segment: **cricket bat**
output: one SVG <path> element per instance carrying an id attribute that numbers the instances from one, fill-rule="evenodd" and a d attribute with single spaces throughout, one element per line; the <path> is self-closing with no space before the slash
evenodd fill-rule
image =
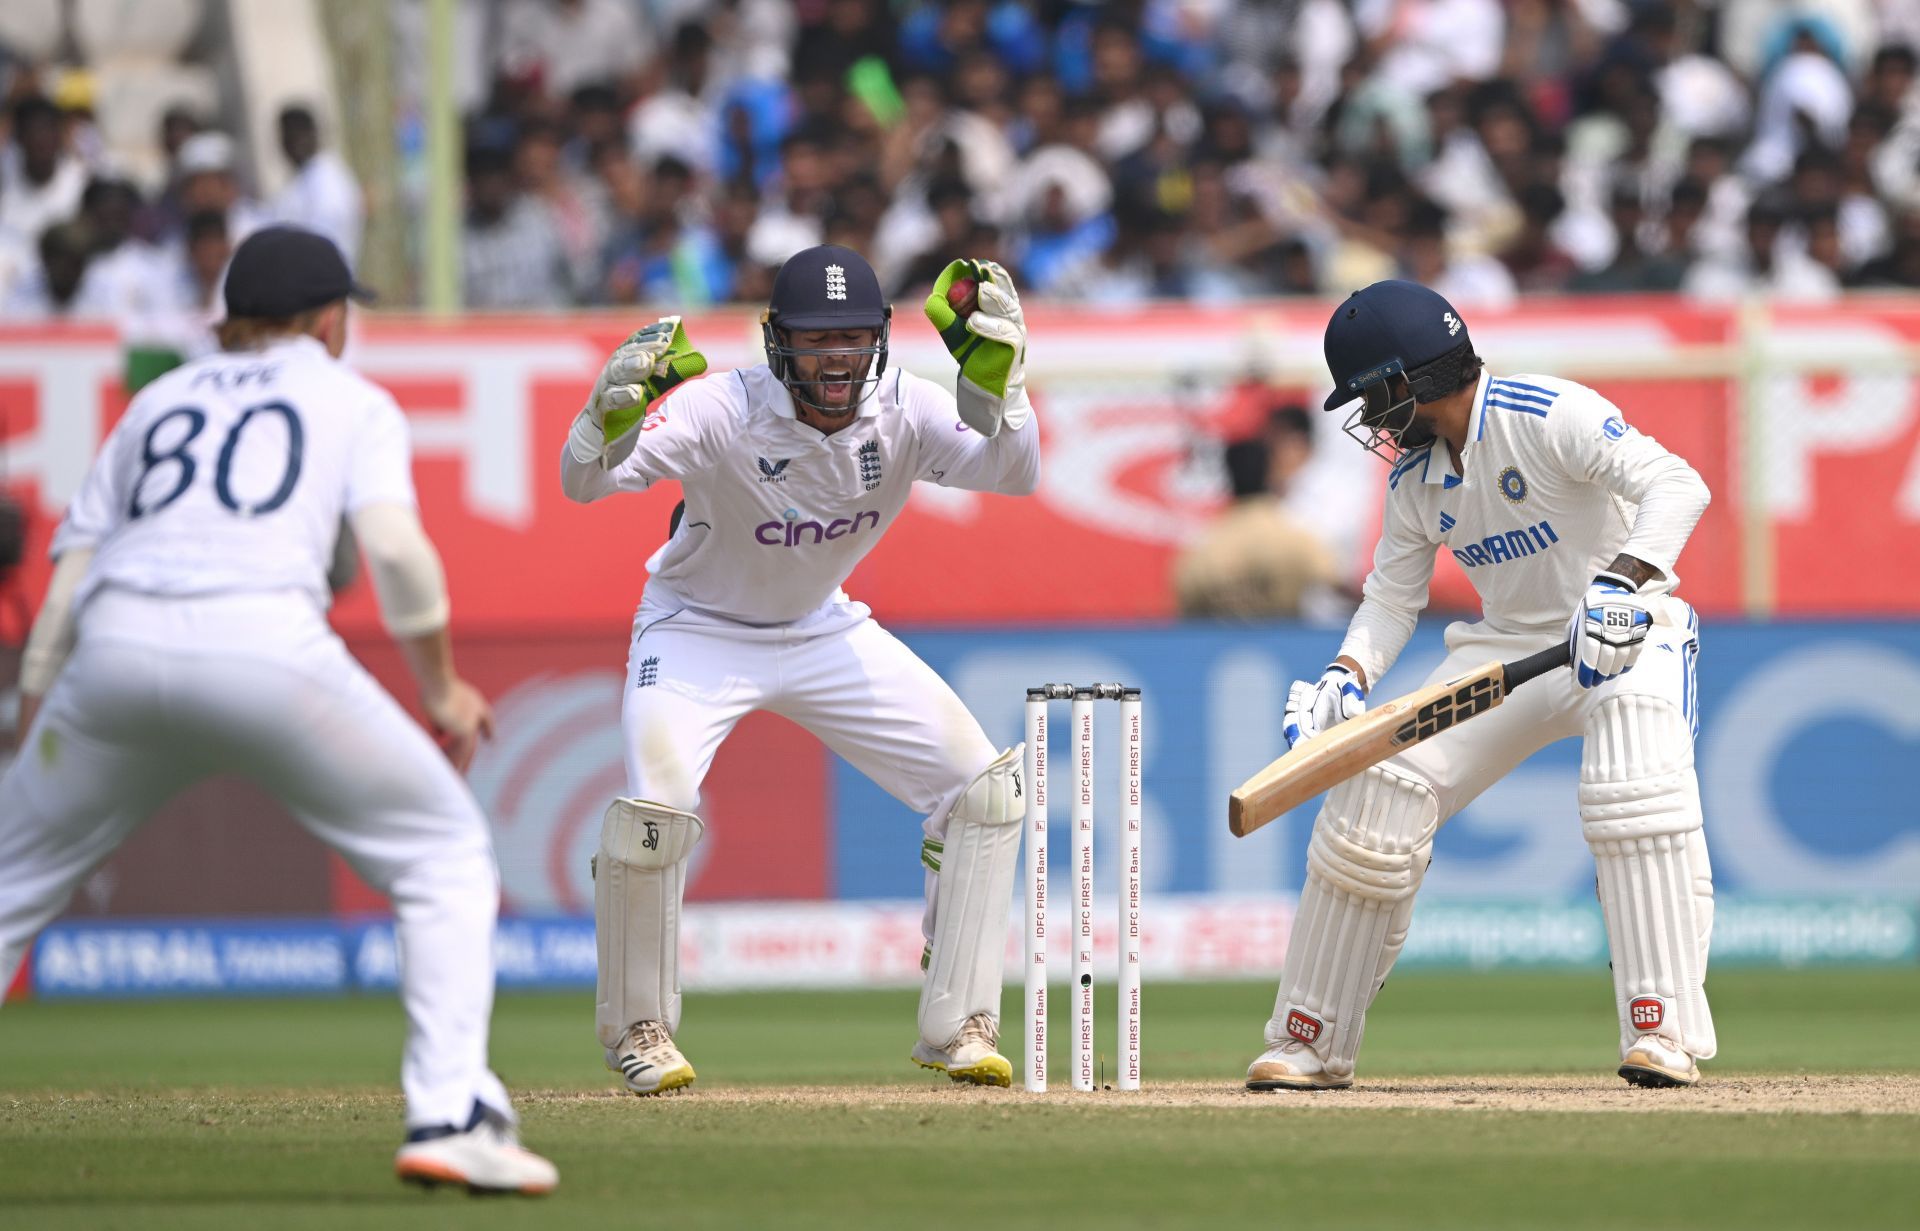
<path id="1" fill-rule="evenodd" d="M 1397 753 L 1500 705 L 1514 688 L 1570 661 L 1569 645 L 1563 643 L 1510 663 L 1490 662 L 1463 677 L 1426 686 L 1346 721 L 1288 751 L 1241 785 L 1229 798 L 1228 822 L 1231 833 L 1243 837 L 1311 798 Z"/>

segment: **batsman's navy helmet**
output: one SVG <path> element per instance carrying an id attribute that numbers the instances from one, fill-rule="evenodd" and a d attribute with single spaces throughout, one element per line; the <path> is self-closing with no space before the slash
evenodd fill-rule
<path id="1" fill-rule="evenodd" d="M 776 276 L 769 304 L 761 322 L 769 367 L 800 402 L 828 414 L 842 414 L 851 407 L 824 407 L 810 395 L 812 385 L 828 382 L 798 380 L 792 359 L 797 355 L 846 356 L 850 365 L 869 368 L 864 374 L 849 372 L 861 387 L 852 405 L 856 406 L 875 390 L 887 361 L 891 314 L 872 266 L 859 253 L 838 245 L 820 245 L 797 252 L 784 263 Z M 865 347 L 796 349 L 790 341 L 794 331 L 873 329 L 876 343 Z"/>
<path id="2" fill-rule="evenodd" d="M 1327 411 L 1361 398 L 1362 406 L 1344 427 L 1374 452 L 1390 445 L 1395 451 L 1423 444 L 1432 437 L 1412 422 L 1414 403 L 1430 403 L 1451 394 L 1479 372 L 1466 324 L 1445 298 L 1429 288 L 1406 280 L 1383 280 L 1357 291 L 1335 309 L 1324 334 L 1325 358 L 1336 385 L 1323 404 Z"/>

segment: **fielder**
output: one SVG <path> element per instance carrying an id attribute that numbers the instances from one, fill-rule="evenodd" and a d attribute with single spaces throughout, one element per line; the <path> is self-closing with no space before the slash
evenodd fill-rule
<path id="1" fill-rule="evenodd" d="M 477 1191 L 544 1194 L 558 1182 L 553 1165 L 518 1145 L 512 1103 L 487 1061 L 498 879 L 487 824 L 460 774 L 492 720 L 485 699 L 454 672 L 442 564 L 418 521 L 405 420 L 391 396 L 337 362 L 346 341 L 347 299 L 360 293 L 332 242 L 294 227 L 258 230 L 234 254 L 224 285 L 223 351 L 170 372 L 141 391 L 108 438 L 52 542 L 57 567 L 22 663 L 22 750 L 0 783 L 0 984 L 10 981 L 35 933 L 62 910 L 76 886 L 172 794 L 212 773 L 240 773 L 279 796 L 303 823 L 393 901 L 409 1030 L 402 1065 L 408 1135 L 395 1160 L 399 1177 L 418 1183 L 460 1182 Z M 359 666 L 327 624 L 328 571 L 343 518 L 360 544 L 388 628 L 404 651 L 447 756 Z"/>
<path id="2" fill-rule="evenodd" d="M 939 279 L 926 312 L 961 365 L 956 394 L 888 365 L 891 310 L 866 259 L 831 244 L 800 251 L 779 270 L 763 324 L 767 362 L 669 389 L 707 369 L 674 316 L 635 333 L 608 361 L 562 452 L 563 488 L 577 502 L 678 481 L 685 508 L 666 544 L 646 563 L 650 575 L 634 622 L 622 716 L 630 796 L 608 807 L 594 868 L 599 953 L 597 1031 L 608 1064 L 637 1095 L 686 1087 L 696 1074 L 673 1040 L 681 1015 L 677 931 L 689 857 L 702 836 L 700 789 L 720 744 L 744 715 L 763 708 L 795 721 L 913 810 L 923 814 L 927 952 L 913 1061 L 967 1083 L 1009 1086 L 1012 1066 L 996 1051 L 1006 930 L 1024 806 L 1018 746 L 998 753 L 950 687 L 839 587 L 900 513 L 915 481 L 1015 495 L 1033 492 L 1039 476 L 1038 429 L 1022 382 L 1026 329 L 1012 281 L 997 264 L 954 261 Z M 948 291 L 977 280 L 978 310 L 954 312 Z"/>
<path id="3" fill-rule="evenodd" d="M 1438 293 L 1406 281 L 1379 281 L 1337 308 L 1325 332 L 1325 357 L 1338 386 L 1324 408 L 1360 401 L 1345 430 L 1392 462 L 1376 560 L 1338 656 L 1318 681 L 1292 684 L 1282 727 L 1291 746 L 1363 711 L 1368 688 L 1394 663 L 1426 602 L 1436 547 L 1452 551 L 1482 599 L 1484 618 L 1446 628 L 1447 656 L 1428 682 L 1451 678 L 1491 659 L 1510 661 L 1569 639 L 1572 666 L 1517 691 L 1501 706 L 1338 785 L 1328 793 L 1310 838 L 1307 874 L 1264 1050 L 1246 1073 L 1250 1090 L 1350 1087 L 1368 1008 L 1400 952 L 1437 828 L 1541 746 L 1576 735 L 1584 739 L 1578 813 L 1596 862 L 1620 1021 L 1620 1075 L 1638 1086 L 1690 1086 L 1717 1044 L 1703 985 L 1714 902 L 1694 768 L 1696 616 L 1676 595 L 1674 565 L 1710 496 L 1692 467 L 1625 423 L 1617 408 L 1586 386 L 1547 376 L 1492 377 L 1484 371 L 1461 318 Z"/>

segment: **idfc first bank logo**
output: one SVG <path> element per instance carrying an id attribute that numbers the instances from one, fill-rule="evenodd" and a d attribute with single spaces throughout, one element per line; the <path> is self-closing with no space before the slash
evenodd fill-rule
<path id="1" fill-rule="evenodd" d="M 880 521 L 879 512 L 870 510 L 858 512 L 853 518 L 834 518 L 825 523 L 811 519 L 801 520 L 798 510 L 789 507 L 782 515 L 782 520 L 770 520 L 755 526 L 755 540 L 762 545 L 793 547 L 808 543 L 815 544 L 857 533 L 865 526 L 877 529 Z"/>

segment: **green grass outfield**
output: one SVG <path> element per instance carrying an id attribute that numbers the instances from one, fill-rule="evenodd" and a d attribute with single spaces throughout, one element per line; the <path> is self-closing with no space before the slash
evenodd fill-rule
<path id="1" fill-rule="evenodd" d="M 1236 1091 L 1272 999 L 1271 985 L 1150 985 L 1146 992 L 1147 1093 L 1074 1095 L 1056 1053 L 1053 1094 L 957 1089 L 906 1064 L 914 1030 L 911 992 L 690 996 L 681 1037 L 702 1078 L 692 1093 L 648 1101 L 612 1095 L 593 1040 L 588 996 L 508 996 L 495 1013 L 495 1064 L 521 1098 L 527 1139 L 562 1166 L 562 1189 L 546 1202 L 488 1201 L 402 1189 L 387 1173 L 401 1115 L 394 1088 L 402 1015 L 392 999 L 17 1004 L 0 1011 L 0 1225 L 11 1228 L 782 1227 L 1096 1231 L 1135 1226 L 1384 1227 L 1913 1227 L 1920 1202 L 1920 970 L 1718 971 L 1712 981 L 1723 1056 L 1696 1091 L 1630 1091 L 1611 1074 L 1614 1030 L 1606 975 L 1403 974 L 1391 981 L 1374 1012 L 1356 1091 L 1253 1096 Z"/>

